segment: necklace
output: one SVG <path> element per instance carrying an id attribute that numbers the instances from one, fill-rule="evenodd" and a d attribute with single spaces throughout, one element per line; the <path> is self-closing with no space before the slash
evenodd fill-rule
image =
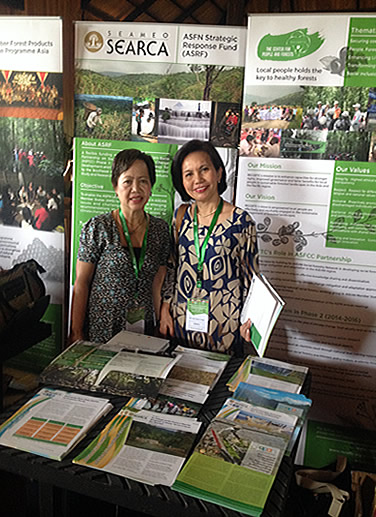
<path id="1" fill-rule="evenodd" d="M 204 215 L 200 213 L 198 213 L 198 214 L 200 218 L 204 218 L 209 216 L 215 213 L 218 207 L 217 205 L 216 209 L 215 209 L 209 213 Z"/>

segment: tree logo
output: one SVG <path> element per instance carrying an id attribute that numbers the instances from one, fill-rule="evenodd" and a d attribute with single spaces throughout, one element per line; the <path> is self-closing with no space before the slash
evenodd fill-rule
<path id="1" fill-rule="evenodd" d="M 103 46 L 104 42 L 103 38 L 101 34 L 95 31 L 90 31 L 92 32 L 87 33 L 84 39 L 84 44 L 86 49 L 90 52 L 94 53 L 100 51 Z"/>

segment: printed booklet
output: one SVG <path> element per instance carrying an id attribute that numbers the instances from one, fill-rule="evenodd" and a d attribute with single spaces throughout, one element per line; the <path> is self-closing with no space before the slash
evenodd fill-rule
<path id="1" fill-rule="evenodd" d="M 101 345 L 101 349 L 108 349 L 114 351 L 118 351 L 125 350 L 123 351 L 142 352 L 160 354 L 168 350 L 170 346 L 169 340 L 137 333 L 124 330 L 117 334 L 105 344 Z"/>
<path id="2" fill-rule="evenodd" d="M 84 341 L 77 341 L 53 360 L 41 374 L 41 381 L 46 384 L 50 384 L 72 388 L 83 389 L 124 396 L 147 397 L 155 397 L 171 369 L 177 362 L 180 356 L 168 357 L 151 354 L 112 350 L 107 346 Z"/>
<path id="3" fill-rule="evenodd" d="M 89 429 L 113 407 L 107 399 L 46 388 L 44 388 L 25 404 L 12 416 L 0 426 L 0 444 L 53 459 L 60 460 L 85 436 Z"/>
<path id="4" fill-rule="evenodd" d="M 297 416 L 297 421 L 287 449 L 286 454 L 290 454 L 296 442 L 307 416 L 309 410 L 312 404 L 311 400 L 307 398 L 302 394 L 296 394 L 249 384 L 241 382 L 233 395 L 234 399 L 252 404 L 252 405 L 270 409 L 291 415 Z"/>
<path id="5" fill-rule="evenodd" d="M 260 357 L 264 355 L 270 335 L 273 329 L 281 311 L 285 303 L 267 280 L 263 274 L 258 275 L 253 275 L 251 283 L 245 303 L 244 303 L 240 319 L 243 325 L 249 318 L 251 322 L 250 334 L 252 343 Z"/>
<path id="6" fill-rule="evenodd" d="M 174 415 L 158 414 L 154 412 L 133 409 L 129 404 L 121 409 L 91 444 L 78 456 L 72 461 L 75 463 L 122 476 L 148 484 L 159 484 L 170 486 L 174 483 L 176 477 L 192 447 L 201 424 L 197 420 Z"/>
<path id="7" fill-rule="evenodd" d="M 250 515 L 258 517 L 262 512 L 279 467 L 297 422 L 297 417 L 287 414 L 259 407 L 232 399 L 228 399 L 216 417 L 211 423 L 188 461 L 177 478 L 173 488 L 178 491 Z"/>
<path id="8" fill-rule="evenodd" d="M 292 393 L 300 393 L 309 369 L 303 366 L 295 365 L 289 363 L 267 358 L 261 358 L 248 356 L 228 382 L 227 385 L 231 391 L 235 391 L 240 383 L 242 382 L 267 388 L 275 389 Z"/>
<path id="9" fill-rule="evenodd" d="M 149 397 L 144 400 L 143 409 L 154 411 L 161 413 L 171 414 L 189 417 L 196 417 L 207 398 L 210 391 L 215 385 L 231 357 L 225 354 L 186 348 L 178 346 L 175 351 L 180 355 L 178 363 L 171 369 L 166 380 L 161 386 L 157 397 Z"/>

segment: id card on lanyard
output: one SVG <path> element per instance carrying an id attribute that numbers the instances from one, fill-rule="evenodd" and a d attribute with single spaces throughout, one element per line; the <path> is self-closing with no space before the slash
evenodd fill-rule
<path id="1" fill-rule="evenodd" d="M 119 210 L 119 214 L 124 234 L 128 247 L 136 280 L 137 287 L 134 296 L 134 305 L 127 312 L 126 321 L 127 319 L 126 330 L 143 334 L 145 330 L 145 308 L 139 305 L 138 297 L 139 295 L 138 291 L 139 275 L 145 260 L 146 249 L 148 229 L 148 221 L 146 227 L 143 241 L 141 249 L 140 258 L 138 262 L 135 254 L 125 217 L 120 208 Z"/>
<path id="2" fill-rule="evenodd" d="M 185 327 L 187 331 L 197 331 L 205 333 L 208 333 L 209 315 L 209 298 L 192 298 L 187 300 L 186 324 Z M 198 260 L 197 269 L 197 273 L 196 288 L 201 290 L 203 281 L 203 268 L 207 246 L 214 227 L 222 210 L 223 205 L 223 201 L 221 198 L 211 222 L 206 236 L 201 247 L 199 243 L 198 229 L 197 206 L 195 206 L 194 213 L 194 238 L 195 248 Z"/>

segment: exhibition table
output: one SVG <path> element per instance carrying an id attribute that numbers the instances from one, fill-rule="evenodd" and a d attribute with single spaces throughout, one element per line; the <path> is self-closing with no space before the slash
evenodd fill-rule
<path id="1" fill-rule="evenodd" d="M 113 411 L 98 423 L 83 441 L 61 462 L 6 447 L 0 446 L 0 471 L 19 475 L 36 483 L 38 492 L 38 517 L 71 517 L 72 513 L 69 508 L 67 494 L 72 492 L 110 503 L 119 509 L 123 508 L 127 509 L 126 516 L 136 512 L 155 517 L 175 516 L 200 517 L 207 515 L 211 517 L 233 517 L 243 515 L 237 512 L 181 494 L 161 485 L 151 486 L 115 475 L 102 472 L 71 463 L 71 461 L 98 433 L 114 415 Z M 284 457 L 263 512 L 262 517 L 283 517 L 291 478 L 293 471 L 293 457 Z M 230 394 L 226 386 L 226 382 L 241 364 L 242 359 L 232 358 L 201 411 L 199 418 L 203 423 L 201 434 L 208 423 L 213 419 L 225 400 Z M 12 415 L 26 400 L 23 400 L 0 414 L 0 424 Z M 109 396 L 116 410 L 120 409 L 125 403 L 124 397 Z"/>

